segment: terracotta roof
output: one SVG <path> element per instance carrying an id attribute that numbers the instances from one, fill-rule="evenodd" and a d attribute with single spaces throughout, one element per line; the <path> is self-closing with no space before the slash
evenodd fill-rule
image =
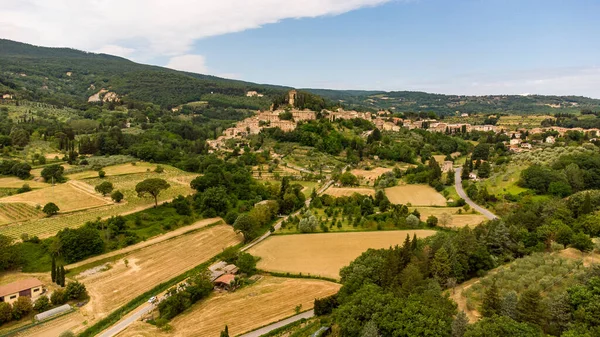
<path id="1" fill-rule="evenodd" d="M 214 281 L 216 283 L 221 283 L 229 285 L 235 278 L 235 275 L 227 274 L 225 274 L 221 276 Z"/>
<path id="2" fill-rule="evenodd" d="M 7 295 L 12 294 L 25 290 L 40 286 L 44 284 L 36 278 L 30 278 L 11 283 L 6 285 L 0 286 L 0 298 Z"/>

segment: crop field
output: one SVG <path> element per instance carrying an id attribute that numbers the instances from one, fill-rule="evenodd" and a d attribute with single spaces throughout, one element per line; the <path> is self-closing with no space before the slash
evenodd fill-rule
<path id="1" fill-rule="evenodd" d="M 238 335 L 281 320 L 295 314 L 295 307 L 301 305 L 302 311 L 312 309 L 315 298 L 320 298 L 336 294 L 340 287 L 338 283 L 319 280 L 284 278 L 264 276 L 254 284 L 244 287 L 233 293 L 221 292 L 214 294 L 209 298 L 196 305 L 172 321 L 173 331 L 164 335 L 173 336 L 218 336 L 225 326 L 228 326 L 230 336 Z M 126 337 L 163 335 L 155 326 L 149 324 L 137 324 L 127 329 L 120 336 Z"/>
<path id="2" fill-rule="evenodd" d="M 139 173 L 143 173 L 148 171 L 153 171 L 157 166 L 156 164 L 142 163 L 137 163 L 134 165 L 131 163 L 124 164 L 116 165 L 106 167 L 102 169 L 105 172 L 106 176 L 112 176 L 132 174 Z M 80 172 L 67 175 L 68 179 L 79 179 L 94 178 L 98 177 L 98 171 L 88 171 Z"/>
<path id="3" fill-rule="evenodd" d="M 334 197 L 348 196 L 352 196 L 355 192 L 356 193 L 363 195 L 369 195 L 374 196 L 376 191 L 372 188 L 356 188 L 334 187 L 330 187 L 323 193 L 330 195 Z"/>
<path id="4" fill-rule="evenodd" d="M 355 169 L 354 169 L 350 172 L 359 178 L 363 183 L 369 183 L 369 185 L 373 185 L 373 184 L 378 177 L 387 172 L 391 172 L 392 170 L 391 168 L 377 167 L 371 170 Z"/>
<path id="5" fill-rule="evenodd" d="M 437 232 L 432 230 L 400 230 L 398 231 L 353 232 L 344 233 L 325 233 L 272 236 L 249 250 L 250 253 L 261 258 L 258 264 L 258 268 L 269 271 L 299 274 L 307 274 L 339 279 L 339 269 L 345 266 L 369 248 L 379 249 L 402 244 L 408 234 L 411 238 L 415 234 L 420 238 L 429 237 Z"/>
<path id="6" fill-rule="evenodd" d="M 111 202 L 97 194 L 92 193 L 84 186 L 81 188 L 70 182 L 62 184 L 58 184 L 54 186 L 28 192 L 7 197 L 0 199 L 0 203 L 26 203 L 34 207 L 38 205 L 42 207 L 49 202 L 54 202 L 59 208 L 61 212 L 68 212 L 106 205 Z M 93 186 L 88 187 L 93 191 Z"/>
<path id="7" fill-rule="evenodd" d="M 445 227 L 454 228 L 459 228 L 467 226 L 473 227 L 477 225 L 486 220 L 485 216 L 477 213 L 465 212 L 463 209 L 461 214 L 458 213 L 461 208 L 457 207 L 417 207 L 417 209 L 421 215 L 421 220 L 425 221 L 428 217 L 432 215 L 438 218 L 438 221 L 442 215 L 446 214 L 450 216 L 450 223 Z M 439 223 L 438 226 L 442 226 Z"/>
<path id="8" fill-rule="evenodd" d="M 50 184 L 45 183 L 45 182 L 33 180 L 22 180 L 16 177 L 6 177 L 4 178 L 0 178 L 0 188 L 21 188 L 24 184 L 28 184 L 31 188 L 42 188 L 50 186 Z"/>
<path id="9" fill-rule="evenodd" d="M 41 238 L 51 236 L 63 228 L 73 228 L 81 226 L 86 222 L 98 218 L 106 218 L 112 216 L 130 214 L 153 206 L 154 202 L 152 198 L 139 198 L 135 190 L 135 186 L 144 179 L 160 177 L 168 181 L 171 187 L 160 194 L 158 201 L 162 202 L 170 200 L 179 195 L 188 195 L 194 192 L 189 183 L 197 174 L 188 173 L 164 164 L 164 173 L 148 172 L 104 177 L 104 179 L 95 178 L 80 180 L 71 180 L 66 184 L 75 184 L 79 186 L 87 186 L 88 191 L 93 191 L 93 187 L 103 181 L 109 181 L 113 183 L 115 190 L 120 190 L 125 196 L 124 200 L 117 204 L 106 202 L 105 206 L 88 209 L 84 212 L 73 212 L 52 217 L 32 220 L 18 224 L 0 226 L 0 234 L 6 235 L 17 238 L 23 233 L 39 236 Z M 47 192 L 51 193 L 51 188 L 46 188 Z M 55 189 L 65 184 L 54 186 Z M 59 204 L 61 211 L 65 210 Z M 12 198 L 25 195 L 21 194 Z M 103 199 L 97 194 L 97 198 Z"/>
<path id="10" fill-rule="evenodd" d="M 41 217 L 43 214 L 43 212 L 25 203 L 0 203 L 0 224 L 4 224 L 16 222 L 23 221 L 34 218 Z"/>
<path id="11" fill-rule="evenodd" d="M 86 285 L 91 297 L 90 303 L 83 308 L 93 315 L 100 317 L 104 316 L 160 283 L 168 280 L 200 264 L 218 254 L 225 248 L 239 243 L 243 240 L 240 235 L 235 234 L 231 226 L 225 225 L 218 225 L 180 236 L 133 252 L 125 256 L 124 259 L 110 265 L 109 270 L 93 272 L 85 271 L 74 277 Z"/>
<path id="12" fill-rule="evenodd" d="M 414 206 L 446 206 L 446 198 L 428 185 L 415 185 L 411 184 L 409 185 L 401 185 L 385 189 L 386 194 L 391 203 L 396 204 L 410 204 Z"/>
<path id="13" fill-rule="evenodd" d="M 269 165 L 261 165 L 252 167 L 252 174 L 255 179 L 264 180 L 278 180 L 282 177 L 287 176 L 300 176 L 301 174 L 299 171 L 283 165 L 279 165 L 271 170 L 273 171 L 269 173 Z"/>

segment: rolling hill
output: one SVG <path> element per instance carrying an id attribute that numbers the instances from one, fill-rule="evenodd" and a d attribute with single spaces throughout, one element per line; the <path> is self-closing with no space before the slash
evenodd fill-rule
<path id="1" fill-rule="evenodd" d="M 67 48 L 52 48 L 40 47 L 8 40 L 0 39 L 0 92 L 16 93 L 25 99 L 41 101 L 57 105 L 66 105 L 75 106 L 86 103 L 88 98 L 103 88 L 115 92 L 129 100 L 151 102 L 168 108 L 189 102 L 204 100 L 212 93 L 236 97 L 244 101 L 246 92 L 252 90 L 265 94 L 264 99 L 254 98 L 258 103 L 268 105 L 272 96 L 281 94 L 291 88 L 258 84 L 178 71 L 162 67 L 139 64 L 123 58 L 104 54 L 89 53 Z"/>
<path id="2" fill-rule="evenodd" d="M 214 105 L 253 109 L 267 109 L 273 101 L 281 101 L 283 95 L 290 87 L 260 84 L 174 70 L 162 67 L 141 64 L 119 57 L 103 54 L 90 53 L 68 48 L 54 48 L 40 47 L 0 38 L 0 93 L 14 93 L 21 99 L 45 102 L 55 105 L 85 109 L 89 97 L 104 88 L 116 93 L 126 101 L 138 101 L 154 103 L 164 108 L 170 108 L 189 102 L 206 101 Z M 600 100 L 577 96 L 506 95 L 472 96 L 448 95 L 406 91 L 381 91 L 301 89 L 306 92 L 320 96 L 330 105 L 339 103 L 348 109 L 369 110 L 387 109 L 397 112 L 434 112 L 440 115 L 453 115 L 457 113 L 492 113 L 537 114 L 577 113 L 584 109 L 600 112 Z M 249 98 L 245 96 L 247 91 L 258 91 L 266 96 Z"/>

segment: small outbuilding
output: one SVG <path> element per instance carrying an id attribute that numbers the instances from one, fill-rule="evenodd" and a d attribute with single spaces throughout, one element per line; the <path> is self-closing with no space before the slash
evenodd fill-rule
<path id="1" fill-rule="evenodd" d="M 222 288 L 226 290 L 231 290 L 233 281 L 235 280 L 235 275 L 229 274 L 224 274 L 215 280 L 214 283 L 217 287 Z"/>
<path id="2" fill-rule="evenodd" d="M 0 302 L 4 302 L 11 303 L 15 302 L 19 297 L 24 296 L 35 298 L 39 296 L 43 293 L 43 283 L 35 278 L 30 278 L 11 283 L 0 287 Z"/>

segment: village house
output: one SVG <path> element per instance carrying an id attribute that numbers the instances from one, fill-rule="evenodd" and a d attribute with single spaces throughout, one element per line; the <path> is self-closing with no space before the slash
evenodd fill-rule
<path id="1" fill-rule="evenodd" d="M 532 149 L 532 145 L 528 143 L 521 143 L 520 146 L 521 148 L 528 149 Z"/>
<path id="2" fill-rule="evenodd" d="M 17 281 L 0 287 L 0 302 L 12 303 L 16 301 L 20 297 L 24 296 L 29 297 L 33 300 L 38 297 L 43 293 L 43 286 L 42 282 L 35 278 L 29 278 L 23 280 Z"/>
<path id="3" fill-rule="evenodd" d="M 511 147 L 513 145 L 519 145 L 521 142 L 521 140 L 517 138 L 512 138 L 514 139 L 510 139 L 510 143 Z"/>
<path id="4" fill-rule="evenodd" d="M 453 168 L 453 162 L 451 161 L 444 161 L 443 165 L 442 166 L 442 172 L 446 173 L 452 170 Z"/>
<path id="5" fill-rule="evenodd" d="M 247 97 L 263 97 L 264 95 L 259 93 L 256 91 L 248 91 L 246 94 Z"/>
<path id="6" fill-rule="evenodd" d="M 555 142 L 555 137 L 551 136 L 547 136 L 549 137 L 546 137 L 545 142 L 550 144 L 554 144 Z"/>
<path id="7" fill-rule="evenodd" d="M 14 97 L 10 94 L 3 94 L 2 98 L 5 99 L 11 99 Z"/>

